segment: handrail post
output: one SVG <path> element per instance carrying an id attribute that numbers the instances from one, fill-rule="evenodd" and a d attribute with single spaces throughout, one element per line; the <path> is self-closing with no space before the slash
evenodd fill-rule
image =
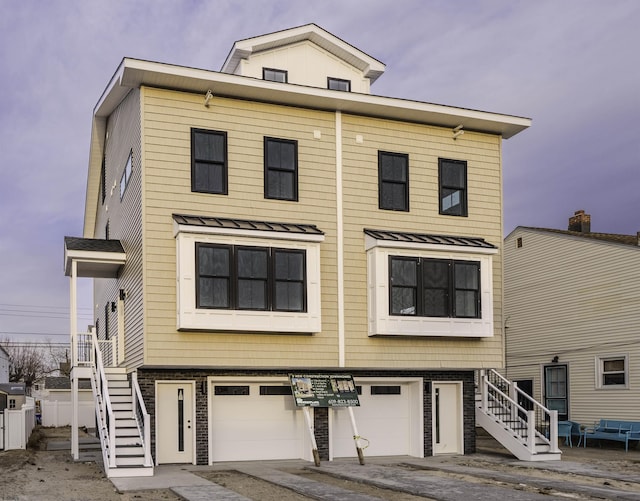
<path id="1" fill-rule="evenodd" d="M 480 371 L 480 384 L 481 402 L 481 406 L 482 410 L 486 413 L 488 409 L 488 400 L 487 377 L 486 372 L 483 368 Z"/>
<path id="2" fill-rule="evenodd" d="M 549 429 L 550 449 L 551 452 L 561 452 L 558 448 L 558 410 L 551 410 L 550 413 Z"/>
<path id="3" fill-rule="evenodd" d="M 536 426 L 535 425 L 535 411 L 531 410 L 527 412 L 527 447 L 531 453 L 535 453 Z"/>

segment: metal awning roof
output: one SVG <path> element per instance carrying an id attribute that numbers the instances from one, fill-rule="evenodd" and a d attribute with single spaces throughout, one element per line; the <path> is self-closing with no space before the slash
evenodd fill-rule
<path id="1" fill-rule="evenodd" d="M 185 225 L 238 230 L 271 231 L 269 232 L 289 233 L 315 235 L 324 235 L 324 232 L 314 225 L 310 224 L 259 221 L 255 220 L 247 220 L 227 218 L 202 216 L 196 216 L 173 214 L 173 218 L 176 223 L 180 225 Z"/>
<path id="2" fill-rule="evenodd" d="M 435 245 L 445 245 L 463 247 L 491 249 L 497 249 L 497 247 L 481 238 L 473 237 L 438 235 L 382 230 L 369 229 L 365 228 L 363 231 L 367 235 L 377 240 L 388 241 L 400 243 L 430 244 Z"/>
<path id="3" fill-rule="evenodd" d="M 71 276 L 72 264 L 74 260 L 77 264 L 77 277 L 108 278 L 116 278 L 120 269 L 126 263 L 126 254 L 120 240 L 91 239 L 72 237 L 65 237 L 64 242 L 65 276 Z"/>

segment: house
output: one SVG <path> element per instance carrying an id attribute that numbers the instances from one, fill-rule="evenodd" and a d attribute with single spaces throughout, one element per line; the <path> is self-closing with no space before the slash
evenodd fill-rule
<path id="1" fill-rule="evenodd" d="M 547 407 L 558 411 L 558 419 L 569 419 L 589 426 L 601 418 L 637 420 L 640 391 L 640 345 L 638 341 L 638 321 L 640 317 L 640 235 L 626 235 L 591 232 L 591 216 L 580 209 L 570 218 L 567 230 L 526 227 L 518 227 L 506 237 L 504 246 L 505 282 L 506 375 Z"/>
<path id="2" fill-rule="evenodd" d="M 38 394 L 36 406 L 40 413 L 40 421 L 43 426 L 70 426 L 73 419 L 71 381 L 68 376 L 47 376 Z M 90 380 L 83 379 L 78 382 L 78 396 L 77 401 L 79 416 L 79 426 L 91 429 L 95 427 L 95 408 L 91 384 Z"/>
<path id="3" fill-rule="evenodd" d="M 10 358 L 8 353 L 0 344 L 0 383 L 9 383 L 9 360 Z"/>
<path id="4" fill-rule="evenodd" d="M 141 416 L 148 412 L 148 426 L 138 419 L 152 463 L 212 464 L 220 461 L 310 458 L 315 445 L 322 460 L 355 455 L 354 434 L 368 439 L 367 455 L 426 455 L 475 452 L 474 370 L 503 366 L 501 142 L 528 128 L 530 119 L 370 94 L 370 88 L 386 69 L 384 64 L 314 24 L 235 42 L 220 72 L 124 58 L 94 109 L 83 237 L 65 237 L 65 272 L 70 278 L 73 313 L 78 277 L 94 277 L 95 330 L 81 335 L 72 312 L 73 381 L 92 376 L 88 364 L 115 365 L 93 383 L 95 389 L 119 373 Z M 291 397 L 290 374 L 304 375 L 299 381 L 333 375 L 354 377 L 360 405 L 352 409 L 359 433 L 353 432 L 348 409 L 319 406 L 302 412 Z M 120 454 L 112 449 L 105 462 L 115 474 Z M 304 417 L 311 418 L 313 438 Z"/>
<path id="5" fill-rule="evenodd" d="M 20 410 L 26 402 L 25 383 L 0 383 L 0 412 L 6 409 L 11 410 Z"/>

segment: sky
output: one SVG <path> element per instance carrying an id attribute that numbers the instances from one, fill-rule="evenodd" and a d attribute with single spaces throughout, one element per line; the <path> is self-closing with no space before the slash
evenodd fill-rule
<path id="1" fill-rule="evenodd" d="M 92 110 L 123 56 L 218 71 L 235 41 L 313 22 L 386 64 L 386 72 L 370 89 L 375 94 L 531 118 L 533 126 L 503 143 L 504 236 L 520 225 L 566 229 L 569 216 L 581 209 L 592 215 L 591 231 L 636 235 L 640 225 L 640 0 L 323 0 L 319 2 L 291 0 L 0 0 L 0 255 L 4 263 L 0 278 L 0 340 L 68 342 L 69 280 L 63 272 L 63 236 L 82 236 Z M 79 327 L 92 323 L 90 280 L 81 280 Z"/>

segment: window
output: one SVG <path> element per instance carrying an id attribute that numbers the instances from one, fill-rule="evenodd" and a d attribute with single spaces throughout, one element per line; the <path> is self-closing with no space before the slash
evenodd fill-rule
<path id="1" fill-rule="evenodd" d="M 599 388 L 610 387 L 614 387 L 623 388 L 627 387 L 628 375 L 628 371 L 627 356 L 613 356 L 611 357 L 600 357 L 597 359 L 598 385 Z"/>
<path id="2" fill-rule="evenodd" d="M 298 186 L 297 141 L 264 137 L 264 184 L 265 198 L 295 201 L 298 201 Z"/>
<path id="3" fill-rule="evenodd" d="M 10 398 L 9 401 L 9 409 L 15 409 L 16 407 L 16 399 Z"/>
<path id="4" fill-rule="evenodd" d="M 250 395 L 250 390 L 249 386 L 237 385 L 214 385 L 214 396 L 245 396 Z"/>
<path id="5" fill-rule="evenodd" d="M 409 205 L 408 166 L 408 154 L 392 153 L 379 151 L 378 155 L 379 179 L 379 208 L 388 210 L 409 211 Z"/>
<path id="6" fill-rule="evenodd" d="M 109 330 L 109 315 L 110 305 L 108 301 L 105 305 L 104 311 L 105 315 L 105 335 L 104 340 L 108 340 L 110 335 Z"/>
<path id="7" fill-rule="evenodd" d="M 101 185 L 101 196 L 102 204 L 104 204 L 106 197 L 106 157 L 107 156 L 103 155 L 101 167 L 100 181 Z"/>
<path id="8" fill-rule="evenodd" d="M 288 81 L 288 72 L 284 70 L 275 69 L 269 68 L 263 68 L 263 80 L 285 83 L 289 82 Z"/>
<path id="9" fill-rule="evenodd" d="M 110 224 L 108 219 L 105 225 L 105 240 L 109 240 L 110 238 Z"/>
<path id="10" fill-rule="evenodd" d="M 391 315 L 411 315 L 431 317 L 469 318 L 480 318 L 480 262 L 390 256 L 390 285 L 389 307 Z"/>
<path id="11" fill-rule="evenodd" d="M 129 155 L 122 174 L 120 182 L 120 199 L 122 200 L 130 179 L 132 172 L 132 150 Z"/>
<path id="12" fill-rule="evenodd" d="M 351 91 L 351 84 L 350 80 L 339 79 L 337 78 L 328 77 L 327 82 L 328 80 L 328 89 L 349 92 Z"/>
<path id="13" fill-rule="evenodd" d="M 439 212 L 444 215 L 463 216 L 467 216 L 467 162 L 463 161 L 443 159 L 439 158 L 439 191 L 440 205 Z"/>
<path id="14" fill-rule="evenodd" d="M 197 308 L 302 312 L 306 312 L 306 256 L 304 250 L 205 244 L 199 243 L 196 247 L 197 278 L 196 301 Z"/>
<path id="15" fill-rule="evenodd" d="M 227 179 L 227 136 L 225 132 L 191 129 L 191 154 L 192 162 L 191 171 L 192 191 L 197 192 L 217 194 L 228 194 Z"/>

